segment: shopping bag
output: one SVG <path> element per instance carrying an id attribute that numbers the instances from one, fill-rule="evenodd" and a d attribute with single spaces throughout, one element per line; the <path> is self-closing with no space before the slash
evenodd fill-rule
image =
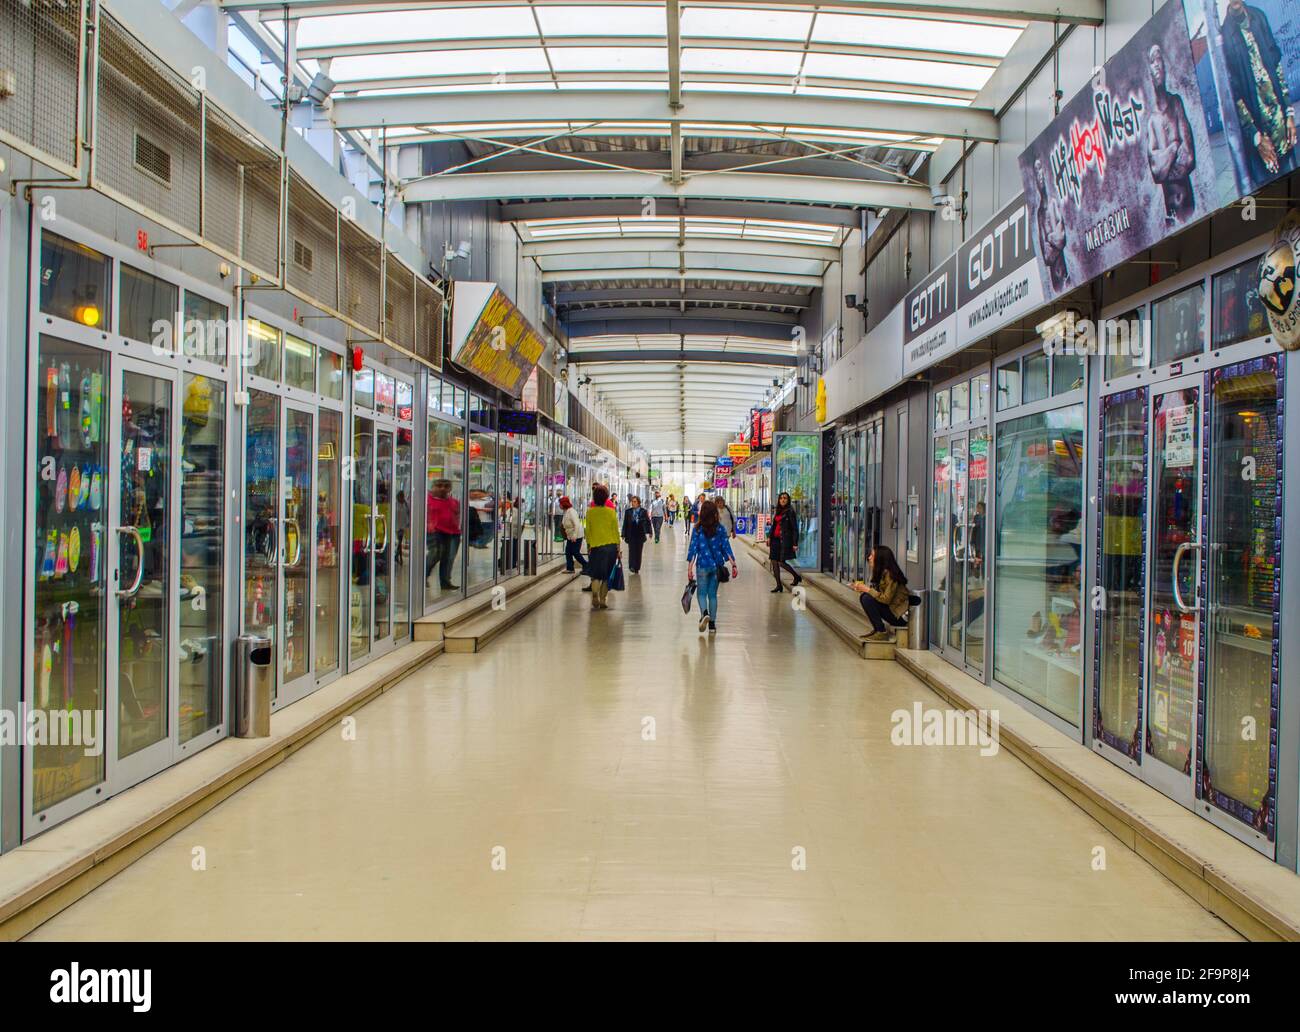
<path id="1" fill-rule="evenodd" d="M 608 586 L 610 590 L 617 591 L 621 591 L 625 590 L 625 579 L 621 559 L 616 561 L 612 569 L 608 578 Z"/>
<path id="2" fill-rule="evenodd" d="M 684 613 L 689 615 L 691 611 L 693 598 L 697 590 L 697 583 L 693 580 L 689 580 L 683 593 L 681 599 L 681 603 Z"/>
<path id="3" fill-rule="evenodd" d="M 725 564 L 720 564 L 717 569 L 719 583 L 727 583 L 730 579 L 730 572 Z"/>

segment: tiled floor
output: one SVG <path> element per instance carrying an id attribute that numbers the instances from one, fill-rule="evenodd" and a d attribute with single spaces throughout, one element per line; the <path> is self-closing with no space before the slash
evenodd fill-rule
<path id="1" fill-rule="evenodd" d="M 685 566 L 679 530 L 648 550 L 645 570 L 599 614 L 575 583 L 479 655 L 444 656 L 359 713 L 355 740 L 327 733 L 35 932 L 42 939 L 586 938 L 1228 939 L 1236 936 L 1009 754 L 981 756 L 975 747 L 891 745 L 891 713 L 916 701 L 938 707 L 939 699 L 892 663 L 864 663 L 808 613 L 797 612 L 747 558 L 738 582 L 725 585 L 719 634 L 702 636 L 678 606 Z"/>

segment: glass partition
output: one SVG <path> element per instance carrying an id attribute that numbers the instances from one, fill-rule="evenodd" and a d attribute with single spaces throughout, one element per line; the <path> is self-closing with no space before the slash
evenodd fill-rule
<path id="1" fill-rule="evenodd" d="M 340 640 L 340 521 L 342 512 L 341 471 L 343 445 L 342 413 L 321 407 L 318 416 L 315 558 L 315 621 L 314 634 L 315 674 L 318 679 L 337 670 L 341 659 Z"/>

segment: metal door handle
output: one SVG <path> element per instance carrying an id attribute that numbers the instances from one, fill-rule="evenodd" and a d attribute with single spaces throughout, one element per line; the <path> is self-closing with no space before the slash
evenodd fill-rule
<path id="1" fill-rule="evenodd" d="M 362 548 L 363 554 L 370 554 L 373 549 L 373 513 L 367 512 L 364 518 L 367 531 Z"/>
<path id="2" fill-rule="evenodd" d="M 1171 572 L 1172 585 L 1175 603 L 1179 610 L 1184 613 L 1195 613 L 1199 608 L 1200 603 L 1199 592 L 1199 580 L 1197 584 L 1197 594 L 1194 600 L 1194 606 L 1189 607 L 1182 597 L 1179 582 L 1179 567 L 1183 556 L 1186 551 L 1194 549 L 1200 553 L 1201 543 L 1187 541 L 1180 544 L 1176 550 L 1174 555 Z"/>
<path id="3" fill-rule="evenodd" d="M 143 540 L 137 528 L 133 526 L 117 527 L 117 533 L 130 535 L 134 540 L 137 553 L 137 570 L 133 584 L 128 589 L 116 589 L 116 595 L 120 598 L 126 598 L 134 596 L 140 589 L 142 582 L 145 557 Z"/>
<path id="4" fill-rule="evenodd" d="M 388 526 L 386 517 L 382 514 L 377 513 L 371 518 L 374 520 L 377 530 L 377 525 L 382 523 L 384 530 L 383 544 L 375 547 L 375 552 L 386 552 L 388 547 Z"/>

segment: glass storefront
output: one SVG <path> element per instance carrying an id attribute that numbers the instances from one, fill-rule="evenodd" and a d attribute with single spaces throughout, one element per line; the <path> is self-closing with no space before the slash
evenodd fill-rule
<path id="1" fill-rule="evenodd" d="M 995 542 L 993 548 L 995 592 L 993 675 L 998 681 L 1071 724 L 1078 725 L 1082 676 L 1083 546 L 1084 406 L 1073 405 L 1007 420 L 997 425 Z"/>
<path id="2" fill-rule="evenodd" d="M 777 432 L 774 437 L 773 452 L 773 496 L 777 497 L 784 492 L 789 493 L 796 513 L 800 533 L 795 564 L 815 569 L 819 566 L 820 546 L 820 515 L 821 434 L 815 433 Z"/>
<path id="3" fill-rule="evenodd" d="M 464 467 L 466 438 L 464 427 L 432 416 L 428 421 L 426 472 L 426 522 L 424 599 L 426 607 L 463 596 L 462 543 L 465 496 Z"/>
<path id="4" fill-rule="evenodd" d="M 210 289 L 195 295 L 180 274 L 128 265 L 125 253 L 42 231 L 32 300 L 42 317 L 30 344 L 32 473 L 26 492 L 29 533 L 25 625 L 24 699 L 49 732 L 43 743 L 24 751 L 24 836 L 30 836 L 146 778 L 225 734 L 227 625 L 229 398 L 225 369 L 200 348 L 182 350 L 176 313 L 191 313 L 195 339 L 219 339 L 203 322 L 225 320 L 228 310 Z"/>

